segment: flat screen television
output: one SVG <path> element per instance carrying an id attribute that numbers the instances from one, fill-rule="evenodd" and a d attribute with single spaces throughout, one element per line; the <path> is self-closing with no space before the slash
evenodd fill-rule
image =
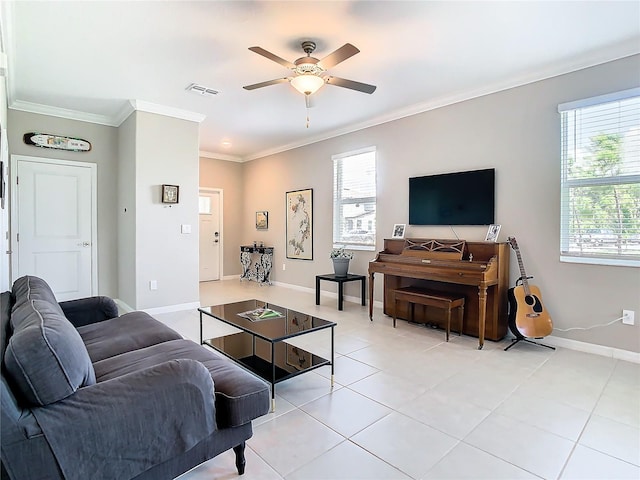
<path id="1" fill-rule="evenodd" d="M 409 178 L 409 224 L 414 225 L 488 225 L 494 223 L 495 196 L 495 169 L 478 170 Z"/>

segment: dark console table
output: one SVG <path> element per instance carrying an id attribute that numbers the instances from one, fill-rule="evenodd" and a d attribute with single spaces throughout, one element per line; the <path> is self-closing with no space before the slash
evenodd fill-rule
<path id="1" fill-rule="evenodd" d="M 344 283 L 352 281 L 361 281 L 361 304 L 365 306 L 366 285 L 366 275 L 347 274 L 346 276 L 337 276 L 333 274 L 316 275 L 316 305 L 320 305 L 320 281 L 323 280 L 330 281 L 338 283 L 338 310 L 343 310 L 343 287 Z"/>
<path id="2" fill-rule="evenodd" d="M 240 260 L 242 268 L 242 272 L 240 276 L 240 280 L 253 280 L 257 282 L 261 285 L 271 285 L 270 275 L 273 263 L 273 247 L 257 246 L 240 246 L 241 251 Z"/>

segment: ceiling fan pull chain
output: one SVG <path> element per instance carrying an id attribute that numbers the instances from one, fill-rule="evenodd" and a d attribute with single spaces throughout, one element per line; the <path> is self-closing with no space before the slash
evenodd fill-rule
<path id="1" fill-rule="evenodd" d="M 308 129 L 310 124 L 309 113 L 310 101 L 309 94 L 305 94 L 305 102 L 307 115 L 306 120 L 306 128 Z"/>

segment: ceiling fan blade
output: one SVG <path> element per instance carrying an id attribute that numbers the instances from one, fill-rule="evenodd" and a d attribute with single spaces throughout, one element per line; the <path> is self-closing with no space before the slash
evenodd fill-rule
<path id="1" fill-rule="evenodd" d="M 252 90 L 280 83 L 287 82 L 289 81 L 289 78 L 285 77 L 286 78 L 280 78 L 268 81 L 258 83 L 242 87 L 246 90 Z"/>
<path id="2" fill-rule="evenodd" d="M 359 91 L 364 93 L 371 94 L 376 90 L 376 86 L 337 77 L 330 76 L 326 78 L 326 83 L 337 86 Z"/>
<path id="3" fill-rule="evenodd" d="M 318 64 L 320 66 L 325 70 L 327 70 L 347 59 L 356 54 L 360 52 L 360 50 L 351 44 L 347 43 L 341 47 L 321 60 Z"/>
<path id="4" fill-rule="evenodd" d="M 294 64 L 258 46 L 253 47 L 249 47 L 249 51 L 250 50 L 271 60 L 282 65 L 287 68 L 292 69 L 296 68 Z"/>

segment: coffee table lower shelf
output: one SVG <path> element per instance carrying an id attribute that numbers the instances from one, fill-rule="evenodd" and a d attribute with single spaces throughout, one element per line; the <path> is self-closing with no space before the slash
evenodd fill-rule
<path id="1" fill-rule="evenodd" d="M 251 335 L 246 332 L 241 332 L 230 335 L 205 340 L 201 343 L 214 349 L 271 384 L 272 390 L 272 411 L 275 411 L 275 385 L 306 372 L 328 365 L 332 365 L 331 388 L 334 384 L 332 362 L 310 352 L 285 342 L 270 343 L 260 341 L 260 339 L 252 338 L 252 354 L 239 356 L 237 346 L 241 337 Z M 270 356 L 271 360 L 256 354 L 256 343 L 265 356 Z M 259 343 L 264 344 L 261 350 Z"/>

